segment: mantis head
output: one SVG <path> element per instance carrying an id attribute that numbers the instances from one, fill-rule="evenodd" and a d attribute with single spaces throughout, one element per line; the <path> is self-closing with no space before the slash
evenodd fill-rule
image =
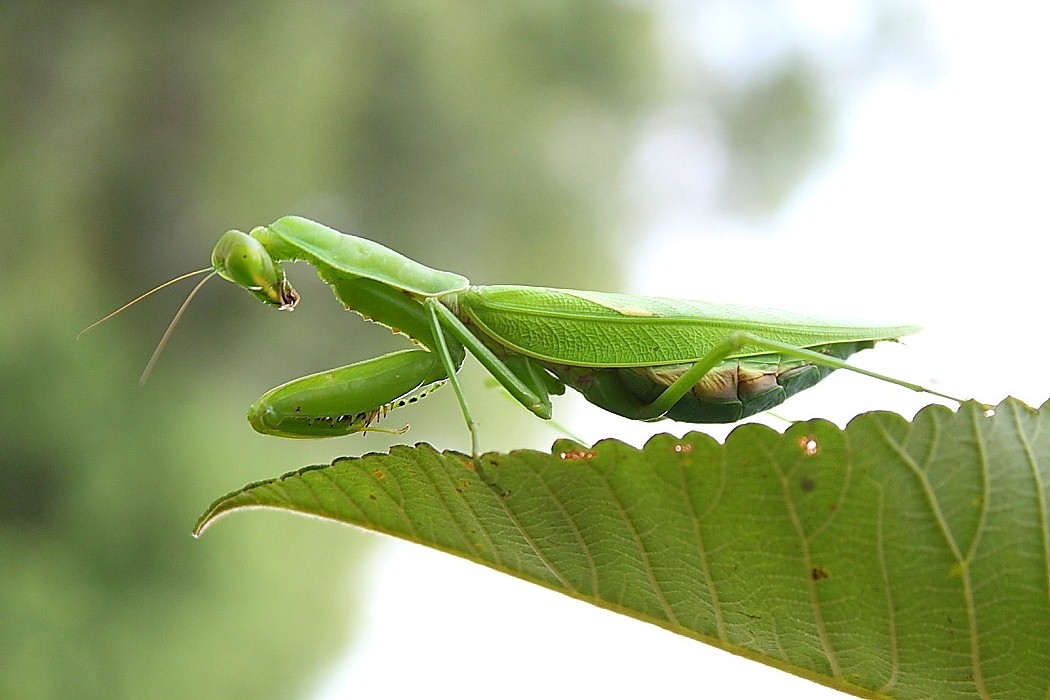
<path id="1" fill-rule="evenodd" d="M 212 252 L 212 269 L 221 277 L 252 293 L 255 297 L 267 304 L 277 306 L 282 310 L 292 310 L 298 302 L 299 295 L 287 280 L 280 264 L 274 261 L 267 249 L 253 236 L 237 230 L 231 230 L 222 235 Z"/>
<path id="2" fill-rule="evenodd" d="M 213 250 L 211 268 L 205 268 L 184 274 L 157 286 L 83 329 L 76 338 L 156 292 L 182 280 L 205 273 L 211 272 L 195 286 L 174 316 L 157 345 L 140 378 L 140 383 L 145 383 L 180 319 L 200 289 L 216 274 L 247 290 L 263 302 L 283 310 L 292 310 L 300 297 L 286 279 L 283 269 L 273 258 L 263 244 L 251 235 L 231 229 L 221 237 Z"/>

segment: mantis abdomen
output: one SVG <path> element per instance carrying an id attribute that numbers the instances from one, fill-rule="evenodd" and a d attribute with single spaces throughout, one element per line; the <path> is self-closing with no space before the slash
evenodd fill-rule
<path id="1" fill-rule="evenodd" d="M 795 394 L 813 386 L 830 374 L 833 368 L 771 354 L 723 361 L 697 381 L 662 417 L 693 423 L 730 423 L 771 409 Z M 561 365 L 545 365 L 559 380 L 583 394 L 588 401 L 608 411 L 633 419 L 692 367 L 689 363 L 649 367 L 598 368 Z M 844 359 L 856 352 L 874 346 L 872 340 L 829 345 L 811 349 L 829 356 Z"/>

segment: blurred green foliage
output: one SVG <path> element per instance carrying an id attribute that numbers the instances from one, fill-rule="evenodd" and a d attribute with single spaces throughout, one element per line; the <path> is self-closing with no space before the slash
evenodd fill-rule
<path id="1" fill-rule="evenodd" d="M 323 338 L 309 313 L 297 313 L 287 335 L 274 330 L 278 318 L 215 282 L 202 296 L 150 384 L 140 389 L 134 379 L 181 292 L 169 293 L 73 342 L 77 329 L 156 282 L 207 263 L 212 243 L 226 227 L 250 228 L 294 211 L 370 235 L 432 264 L 465 270 L 484 257 L 502 261 L 491 274 L 507 274 L 529 248 L 541 252 L 568 243 L 594 250 L 595 269 L 605 268 L 582 188 L 602 189 L 625 152 L 619 142 L 645 98 L 651 61 L 647 13 L 616 4 L 322 3 L 199 3 L 156 4 L 14 3 L 0 8 L 0 197 L 0 264 L 8 294 L 0 331 L 0 670 L 0 697 L 285 697 L 310 688 L 303 672 L 332 660 L 353 619 L 347 566 L 366 541 L 335 529 L 263 517 L 198 543 L 188 536 L 195 517 L 214 496 L 247 480 L 376 443 L 274 444 L 249 432 L 243 412 L 258 391 L 303 372 L 368 355 L 383 334 Z M 550 136 L 567 118 L 593 113 L 606 127 L 591 135 L 572 184 L 550 173 Z M 303 306 L 335 307 L 327 291 L 316 288 Z"/>
<path id="2" fill-rule="evenodd" d="M 479 281 L 615 288 L 622 219 L 626 216 L 619 181 L 646 114 L 665 89 L 651 8 L 641 3 L 271 2 L 7 3 L 0 5 L 0 268 L 5 289 L 0 340 L 0 697 L 285 697 L 311 688 L 302 672 L 332 660 L 351 623 L 354 598 L 347 571 L 366 541 L 340 530 L 279 518 L 247 518 L 194 543 L 188 529 L 211 497 L 249 481 L 348 452 L 383 448 L 382 438 L 308 444 L 252 435 L 243 417 L 247 405 L 267 387 L 301 374 L 369 356 L 395 344 L 388 334 L 341 314 L 325 290 L 292 270 L 305 301 L 293 317 L 275 315 L 217 281 L 196 302 L 150 384 L 140 389 L 134 381 L 181 292 L 167 292 L 73 343 L 75 331 L 155 283 L 206 264 L 212 243 L 224 229 L 256 226 L 293 212 L 378 240 L 431 266 L 458 271 Z M 788 80 L 741 85 L 711 109 L 725 121 L 749 114 L 732 134 L 759 134 L 793 104 L 791 132 L 808 136 L 759 149 L 766 154 L 811 152 L 821 118 L 815 76 L 802 71 Z M 418 431 L 420 415 L 449 430 L 448 446 L 463 448 L 466 436 L 453 402 L 434 401 L 431 415 L 419 409 L 415 439 L 441 443 L 441 434 Z M 803 158 L 764 184 L 779 193 L 798 177 Z"/>

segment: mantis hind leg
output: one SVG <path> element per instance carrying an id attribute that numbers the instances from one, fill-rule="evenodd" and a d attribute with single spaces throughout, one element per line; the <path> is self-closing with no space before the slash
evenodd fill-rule
<path id="1" fill-rule="evenodd" d="M 781 355 L 831 370 L 844 369 L 919 392 L 927 393 L 960 403 L 964 400 L 919 385 L 851 365 L 838 357 L 809 349 L 796 347 L 744 332 L 738 332 L 732 334 L 705 355 L 679 377 L 651 403 L 641 408 L 636 417 L 642 420 L 651 420 L 663 416 L 680 400 L 706 375 L 735 352 L 744 347 L 759 347 Z"/>

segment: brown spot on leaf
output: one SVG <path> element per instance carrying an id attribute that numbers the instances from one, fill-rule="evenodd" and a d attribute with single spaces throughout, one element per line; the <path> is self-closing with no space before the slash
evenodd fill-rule
<path id="1" fill-rule="evenodd" d="M 811 456 L 816 455 L 819 450 L 819 445 L 816 439 L 812 436 L 804 436 L 799 439 L 798 443 L 803 452 L 807 456 Z"/>

